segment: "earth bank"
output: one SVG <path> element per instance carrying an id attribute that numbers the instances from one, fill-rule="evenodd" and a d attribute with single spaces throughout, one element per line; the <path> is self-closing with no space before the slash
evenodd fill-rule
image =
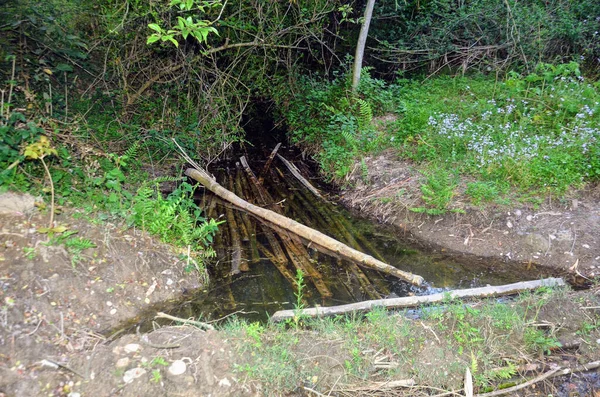
<path id="1" fill-rule="evenodd" d="M 294 329 L 284 332 L 296 341 L 288 345 L 290 357 L 301 357 L 298 371 L 321 366 L 320 375 L 285 391 L 263 386 L 268 380 L 256 380 L 239 368 L 259 367 L 256 349 L 277 345 L 279 337 L 252 334 L 248 328 L 233 336 L 216 331 L 205 331 L 189 326 L 157 326 L 148 333 L 111 334 L 107 332 L 143 317 L 151 317 L 170 301 L 203 286 L 200 275 L 186 273 L 176 251 L 140 231 L 98 220 L 71 208 L 58 216 L 58 222 L 77 234 L 62 239 L 56 235 L 52 238 L 35 230 L 47 223 L 47 215 L 35 209 L 33 197 L 9 194 L 2 196 L 0 223 L 3 243 L 0 249 L 0 358 L 0 396 L 74 396 L 211 395 L 215 396 L 272 395 L 315 395 L 311 390 L 331 391 L 338 384 L 338 395 L 362 395 L 388 391 L 378 383 L 367 382 L 349 374 L 345 364 L 357 359 L 341 347 L 339 337 L 332 340 L 317 332 Z M 593 343 L 600 335 L 596 327 L 598 319 L 592 314 L 586 345 L 579 335 L 582 306 L 598 306 L 597 295 L 589 294 L 583 297 L 568 296 L 555 311 L 549 309 L 540 319 L 559 326 L 563 344 L 576 346 L 576 355 L 571 350 L 550 362 L 539 360 L 537 370 L 541 371 L 548 365 L 564 365 L 588 362 L 598 357 L 598 349 Z M 451 380 L 445 387 L 462 383 L 456 372 L 443 371 L 449 365 L 441 357 L 437 345 L 452 345 L 445 335 L 428 332 L 429 326 L 422 323 L 421 335 L 407 335 L 406 344 L 412 344 L 417 336 L 419 358 L 398 374 L 409 376 L 411 371 L 417 371 L 417 381 L 424 382 L 446 377 Z M 423 241 L 443 234 L 443 225 L 447 223 L 456 231 L 468 230 L 458 218 L 441 219 L 404 218 L 402 225 Z M 452 246 L 448 244 L 463 237 L 449 235 L 447 240 L 431 242 L 440 249 L 453 249 L 477 253 L 474 249 L 492 240 L 487 230 L 479 233 L 487 239 L 469 235 L 470 241 Z M 367 349 L 358 353 L 372 370 L 372 381 L 390 380 L 381 371 L 382 363 L 394 361 L 392 353 L 382 361 L 381 352 Z M 579 228 L 572 227 L 578 232 L 573 253 L 586 252 L 585 243 L 593 253 L 594 233 L 582 234 Z M 77 251 L 65 242 L 73 236 L 88 241 L 95 247 Z M 580 262 L 591 277 L 597 260 L 581 254 Z M 572 389 L 592 393 L 594 385 L 586 381 L 583 386 L 572 382 Z M 400 389 L 394 391 L 411 395 L 427 395 L 427 389 Z M 527 221 L 527 212 L 523 208 L 521 216 Z M 508 236 L 499 227 L 497 235 Z M 537 222 L 538 228 L 548 224 Z M 370 211 L 379 211 L 374 205 Z"/>

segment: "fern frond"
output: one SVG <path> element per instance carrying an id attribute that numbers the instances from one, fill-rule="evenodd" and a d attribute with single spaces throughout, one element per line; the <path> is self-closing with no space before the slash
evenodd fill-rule
<path id="1" fill-rule="evenodd" d="M 186 179 L 186 177 L 176 176 L 160 176 L 155 178 L 150 181 L 148 181 L 148 183 L 157 184 L 169 182 L 178 182 L 182 181 Z"/>
<path id="2" fill-rule="evenodd" d="M 362 130 L 366 129 L 370 124 L 373 118 L 373 113 L 372 108 L 369 102 L 364 100 L 360 98 L 356 98 L 357 102 L 359 105 L 359 113 L 358 120 L 359 129 Z"/>
<path id="3" fill-rule="evenodd" d="M 133 158 L 137 156 L 140 145 L 139 141 L 136 141 L 132 146 L 127 149 L 123 155 L 124 156 L 125 156 L 128 158 Z"/>

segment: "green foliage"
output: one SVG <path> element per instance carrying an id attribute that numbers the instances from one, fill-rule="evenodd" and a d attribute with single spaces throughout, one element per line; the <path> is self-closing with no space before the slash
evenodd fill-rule
<path id="1" fill-rule="evenodd" d="M 175 47 L 179 47 L 179 43 L 176 39 L 179 35 L 185 40 L 190 36 L 194 38 L 201 44 L 206 42 L 210 33 L 218 35 L 218 31 L 211 25 L 215 23 L 208 20 L 199 20 L 194 17 L 199 13 L 204 14 L 207 9 L 223 7 L 220 1 L 172 0 L 169 7 L 177 7 L 179 11 L 187 15 L 187 17 L 177 16 L 177 24 L 166 30 L 157 23 L 151 23 L 147 26 L 155 32 L 148 36 L 147 40 L 147 44 L 151 44 L 159 41 L 163 42 L 168 41 L 172 43 Z"/>
<path id="2" fill-rule="evenodd" d="M 369 32 L 374 44 L 378 47 L 377 56 L 388 68 L 391 63 L 404 70 L 409 65 L 410 70 L 418 69 L 423 71 L 457 69 L 476 68 L 483 71 L 494 69 L 501 63 L 503 67 L 525 67 L 531 70 L 537 62 L 562 62 L 581 57 L 582 61 L 588 70 L 598 72 L 600 65 L 597 60 L 600 55 L 600 42 L 598 38 L 598 16 L 600 12 L 600 3 L 594 0 L 568 1 L 559 0 L 537 1 L 508 1 L 485 0 L 469 2 L 453 0 L 441 0 L 425 2 L 418 0 L 397 1 L 393 0 L 383 0 L 376 3 L 375 15 L 384 17 L 374 19 Z"/>
<path id="3" fill-rule="evenodd" d="M 150 233 L 158 236 L 165 242 L 181 247 L 190 247 L 196 255 L 193 263 L 200 272 L 203 268 L 203 261 L 214 256 L 215 252 L 211 247 L 214 235 L 218 230 L 218 225 L 223 222 L 217 222 L 213 219 L 208 220 L 202 216 L 201 210 L 193 201 L 194 186 L 184 182 L 164 199 L 156 183 L 153 188 L 145 185 L 140 188 L 132 200 L 132 222 Z"/>
<path id="4" fill-rule="evenodd" d="M 22 113 L 14 112 L 10 114 L 8 121 L 3 119 L 0 114 L 0 167 L 3 171 L 0 171 L 0 185 L 12 183 L 17 173 L 16 165 L 26 159 L 22 152 L 22 148 L 39 140 L 44 131 L 33 122 L 28 122 L 26 117 Z"/>
<path id="5" fill-rule="evenodd" d="M 562 346 L 560 342 L 555 338 L 551 336 L 546 335 L 544 331 L 536 328 L 528 328 L 525 332 L 525 341 L 529 348 L 535 351 L 542 353 L 551 354 L 551 351 Z"/>
<path id="6" fill-rule="evenodd" d="M 495 182 L 490 182 L 476 181 L 478 182 L 467 183 L 467 188 L 465 192 L 465 195 L 469 196 L 474 204 L 478 205 L 484 202 L 490 202 L 492 201 L 500 196 L 500 190 Z"/>
<path id="7" fill-rule="evenodd" d="M 381 135 L 372 125 L 373 116 L 392 108 L 392 97 L 382 81 L 371 78 L 369 74 L 369 68 L 363 68 L 361 80 L 357 97 L 351 93 L 349 82 L 346 76 L 339 77 L 330 82 L 314 79 L 301 79 L 299 83 L 300 92 L 295 92 L 292 102 L 282 110 L 294 142 L 299 143 L 311 149 L 319 162 L 322 171 L 328 179 L 341 181 L 351 171 L 355 159 L 362 154 L 381 149 Z"/>
<path id="8" fill-rule="evenodd" d="M 504 81 L 495 81 L 487 77 L 461 78 L 442 77 L 429 80 L 422 85 L 402 80 L 396 87 L 400 113 L 394 145 L 408 158 L 421 163 L 429 163 L 434 169 L 441 167 L 474 176 L 479 180 L 468 185 L 466 193 L 477 204 L 484 201 L 498 200 L 513 187 L 513 193 L 550 192 L 561 195 L 568 190 L 600 179 L 599 153 L 600 147 L 599 87 L 588 82 L 581 76 L 576 62 L 562 65 L 539 64 L 534 73 L 523 75 L 510 72 Z"/>
<path id="9" fill-rule="evenodd" d="M 297 269 L 296 276 L 296 290 L 294 294 L 296 298 L 296 301 L 294 307 L 294 313 L 293 324 L 297 330 L 303 317 L 302 312 L 305 307 L 304 296 L 304 291 L 306 287 L 306 284 L 304 280 L 304 275 L 301 269 Z"/>
<path id="10" fill-rule="evenodd" d="M 412 212 L 426 213 L 430 215 L 439 215 L 446 212 L 450 204 L 455 193 L 454 192 L 457 185 L 456 178 L 443 168 L 437 168 L 426 175 L 426 182 L 420 186 L 423 194 L 422 198 L 427 207 L 421 207 L 411 208 Z"/>

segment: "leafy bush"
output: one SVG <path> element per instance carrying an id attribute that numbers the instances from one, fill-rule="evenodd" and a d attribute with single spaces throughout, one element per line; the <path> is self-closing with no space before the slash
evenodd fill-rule
<path id="1" fill-rule="evenodd" d="M 600 39 L 600 2 L 592 0 L 573 1 L 555 0 L 540 1 L 492 0 L 469 1 L 451 0 L 422 1 L 418 0 L 397 1 L 393 0 L 383 0 L 377 2 L 370 34 L 371 39 L 377 48 L 375 61 L 385 61 L 381 66 L 412 70 L 428 68 L 427 73 L 447 68 L 459 68 L 463 70 L 473 67 L 483 71 L 494 70 L 498 68 L 524 67 L 531 71 L 537 62 L 563 62 L 581 58 L 587 70 L 597 74 L 600 70 Z"/>
<path id="2" fill-rule="evenodd" d="M 19 112 L 10 113 L 9 119 L 4 121 L 0 120 L 0 167 L 2 170 L 0 173 L 0 185 L 10 184 L 16 176 L 16 165 L 25 158 L 22 153 L 22 149 L 27 145 L 32 143 L 45 132 L 33 122 L 28 122 L 25 116 Z"/>

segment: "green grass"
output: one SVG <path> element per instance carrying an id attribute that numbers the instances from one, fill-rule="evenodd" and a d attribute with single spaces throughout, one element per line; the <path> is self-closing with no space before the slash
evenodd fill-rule
<path id="1" fill-rule="evenodd" d="M 426 308 L 419 319 L 409 319 L 402 313 L 391 313 L 379 307 L 367 313 L 314 319 L 304 318 L 300 328 L 293 324 L 249 323 L 234 318 L 221 328 L 227 339 L 232 341 L 233 348 L 241 357 L 235 370 L 250 381 L 256 380 L 265 387 L 263 392 L 269 395 L 281 395 L 307 384 L 325 395 L 333 385 L 363 384 L 370 381 L 384 381 L 413 378 L 419 385 L 447 389 L 462 388 L 466 366 L 470 369 L 476 386 L 480 392 L 492 385 L 506 383 L 508 379 L 518 377 L 517 367 L 522 364 L 539 360 L 559 347 L 558 334 L 570 335 L 576 331 L 590 343 L 599 337 L 598 317 L 588 318 L 581 313 L 580 304 L 573 301 L 572 293 L 567 289 L 546 289 L 531 293 L 524 293 L 519 298 L 501 303 L 494 299 L 484 300 L 471 304 L 458 300 L 448 299 L 442 304 Z M 540 323 L 552 324 L 569 321 L 564 330 L 559 327 L 539 327 Z M 595 353 L 591 352 L 585 360 L 593 358 Z M 565 313 L 570 313 L 568 320 L 564 320 Z M 595 299 L 591 293 L 585 299 Z"/>
<path id="2" fill-rule="evenodd" d="M 580 187 L 586 182 L 600 179 L 600 110 L 598 85 L 586 81 L 579 74 L 576 63 L 558 66 L 540 65 L 537 72 L 526 76 L 510 73 L 503 81 L 496 81 L 488 77 L 464 78 L 439 77 L 419 85 L 415 82 L 406 82 L 397 89 L 402 117 L 397 123 L 395 135 L 396 146 L 409 158 L 418 162 L 433 163 L 477 177 L 481 184 L 470 186 L 468 193 L 475 202 L 490 201 L 506 187 L 506 182 L 522 191 L 533 190 L 562 194 L 570 188 Z"/>
<path id="3" fill-rule="evenodd" d="M 387 86 L 368 77 L 357 97 L 371 107 L 371 113 L 360 112 L 366 105 L 357 106 L 358 100 L 347 93 L 344 78 L 328 82 L 307 82 L 302 93 L 289 108 L 287 114 L 293 139 L 315 151 L 324 173 L 332 179 L 343 182 L 346 175 L 351 172 L 357 159 L 391 147 L 396 149 L 401 157 L 419 165 L 425 175 L 422 191 L 424 205 L 414 210 L 436 215 L 450 209 L 457 182 L 463 179 L 469 180 L 464 193 L 475 206 L 489 202 L 504 203 L 513 199 L 534 203 L 546 194 L 561 196 L 571 189 L 582 188 L 586 183 L 600 180 L 600 83 L 587 80 L 580 75 L 578 64 L 572 63 L 558 65 L 540 64 L 533 74 L 521 75 L 513 71 L 498 79 L 494 76 L 434 77 L 424 81 L 403 79 Z M 385 112 L 397 114 L 397 121 L 381 130 L 365 126 L 364 116 L 378 116 Z"/>

